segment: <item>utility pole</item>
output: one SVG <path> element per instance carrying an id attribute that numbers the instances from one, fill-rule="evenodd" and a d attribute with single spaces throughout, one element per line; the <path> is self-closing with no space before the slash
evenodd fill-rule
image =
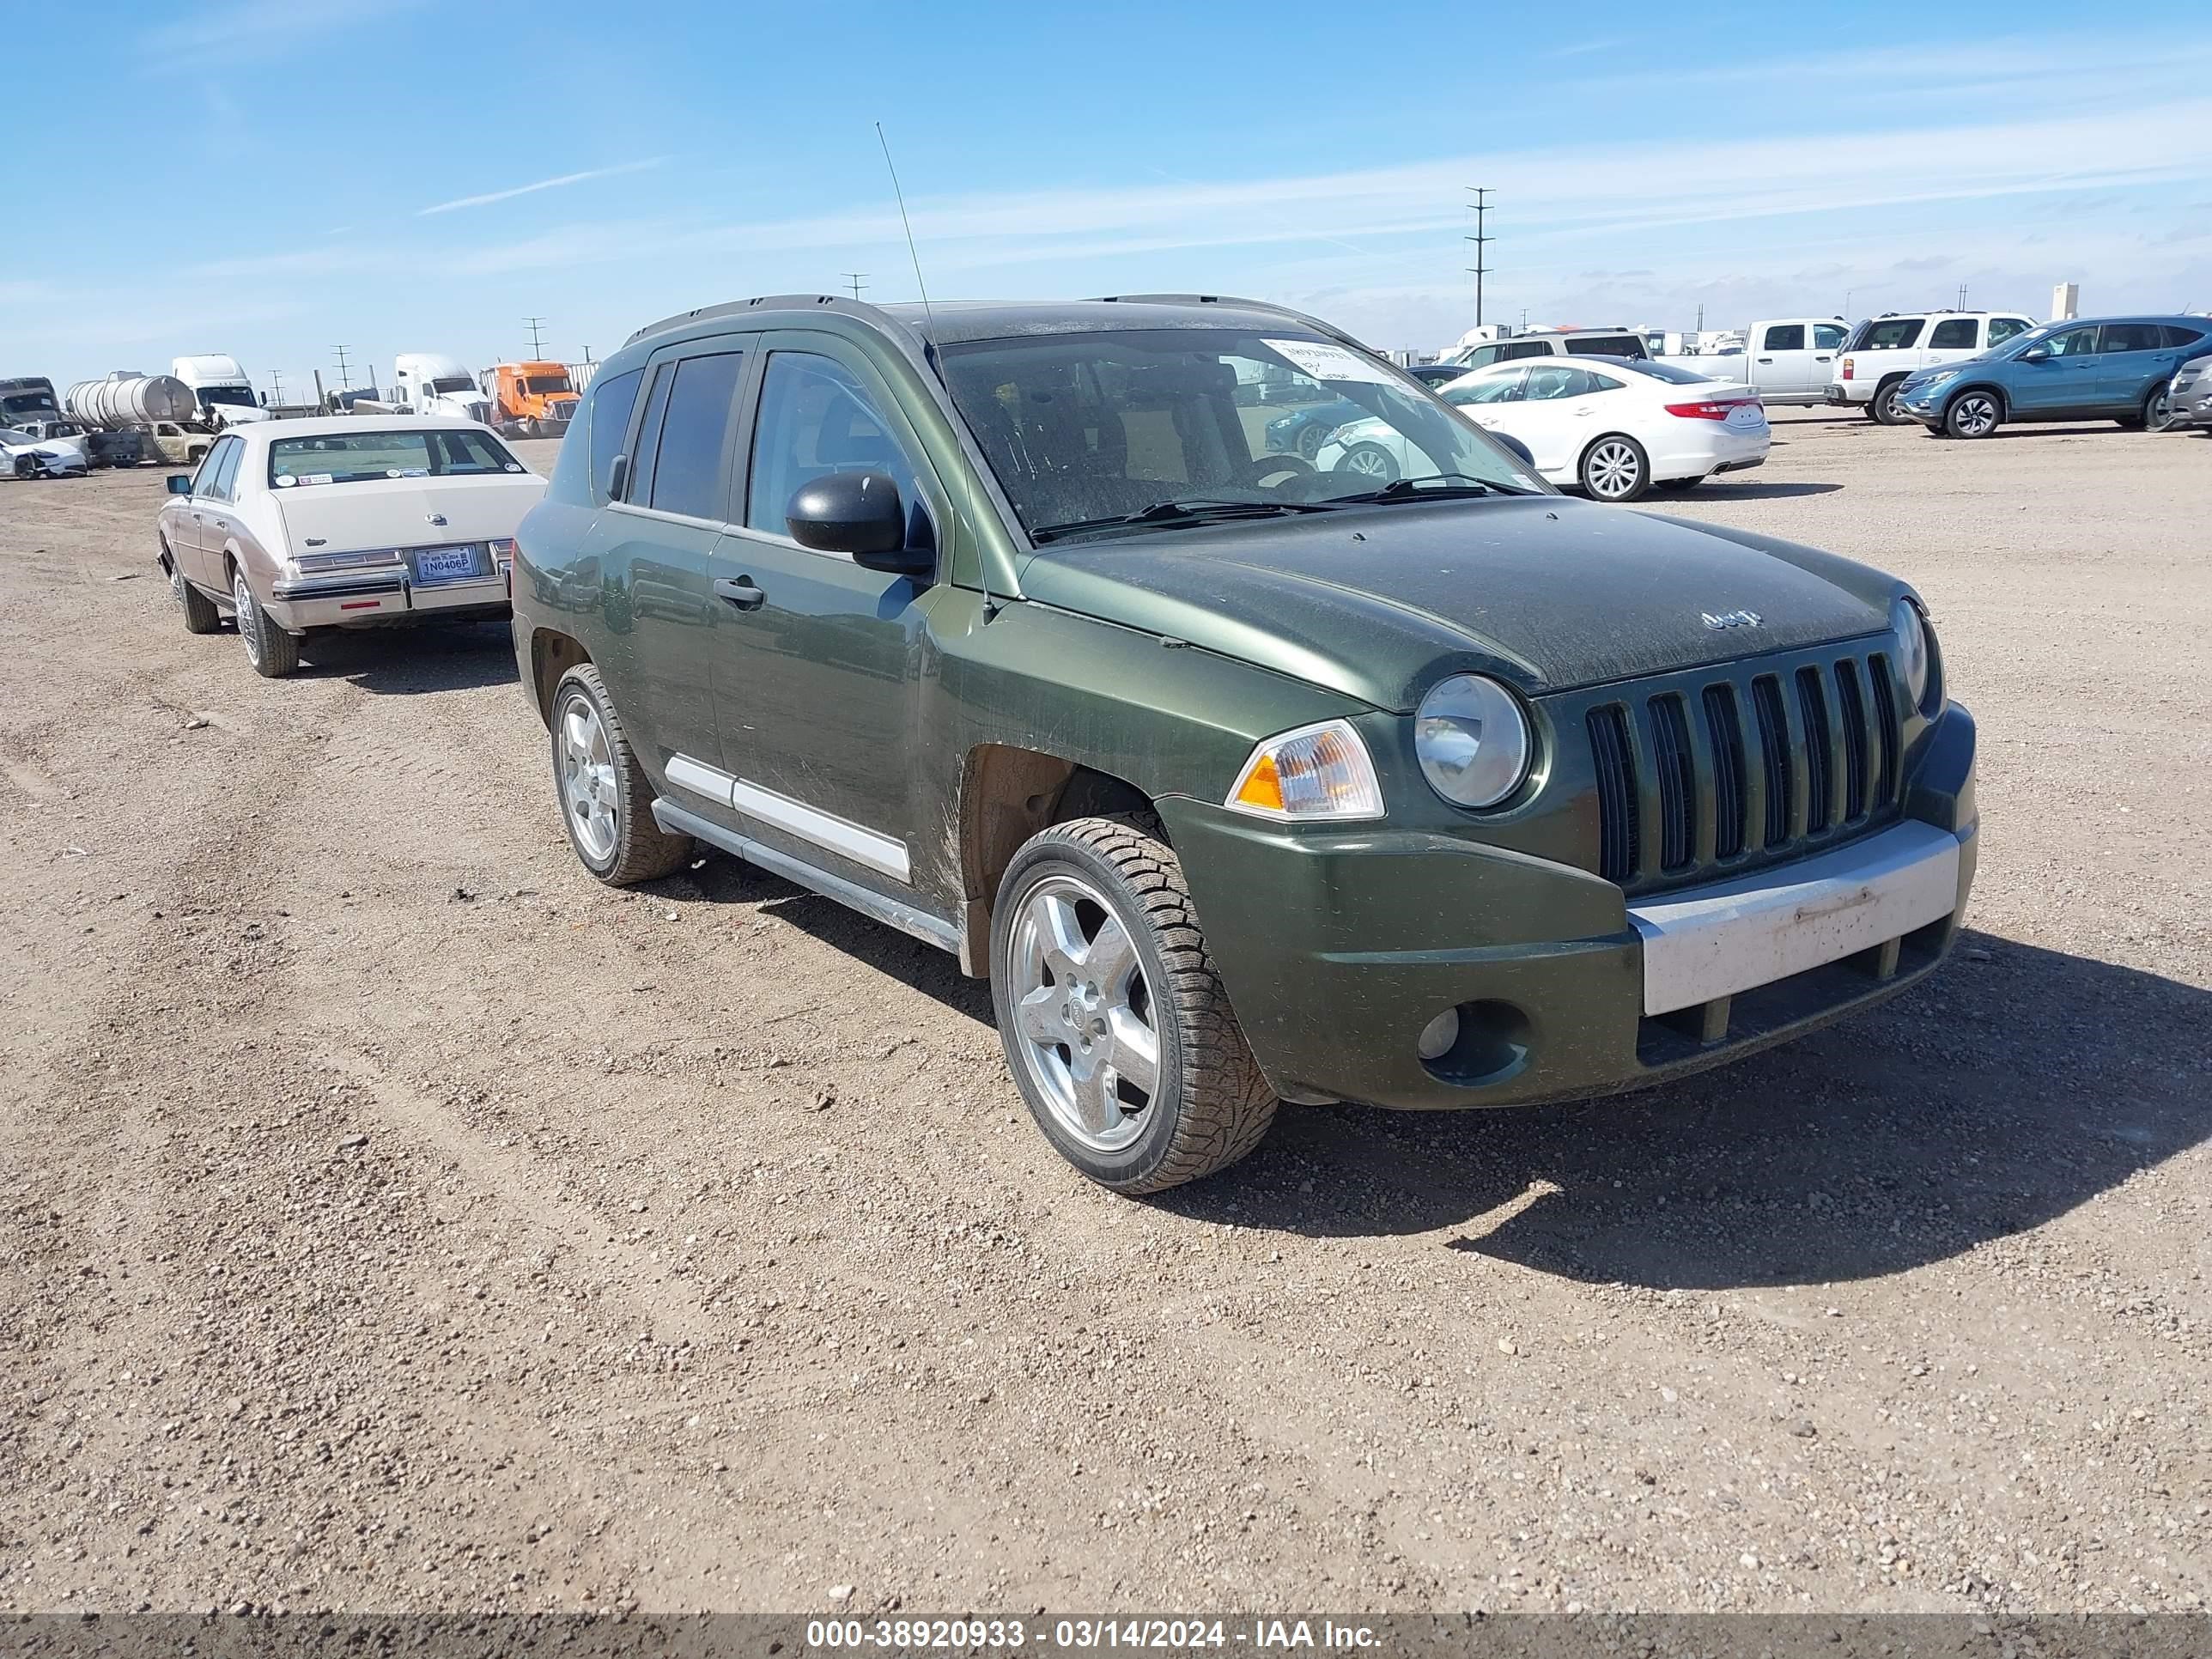
<path id="1" fill-rule="evenodd" d="M 282 371 L 271 368 L 270 374 L 272 386 L 270 396 L 272 405 L 282 407 L 283 402 Z"/>
<path id="2" fill-rule="evenodd" d="M 1963 283 L 1959 285 L 1957 309 L 1963 312 L 1966 309 L 1967 285 Z"/>
<path id="3" fill-rule="evenodd" d="M 525 319 L 526 325 L 530 328 L 532 337 L 532 355 L 533 361 L 542 361 L 544 357 L 542 343 L 542 325 L 544 319 L 540 317 L 532 316 Z"/>
<path id="4" fill-rule="evenodd" d="M 852 290 L 853 296 L 857 302 L 860 298 L 867 273 L 854 271 L 842 273 Z"/>
<path id="5" fill-rule="evenodd" d="M 346 356 L 349 347 L 339 345 L 333 348 L 337 359 L 337 367 L 342 389 L 350 389 L 349 376 Z"/>
<path id="6" fill-rule="evenodd" d="M 1696 329 L 1700 335 L 1705 331 L 1705 307 L 1701 301 L 1697 309 L 1697 316 Z"/>
<path id="7" fill-rule="evenodd" d="M 1476 325 L 1480 326 L 1484 321 L 1484 278 L 1487 273 L 1486 246 L 1493 239 L 1486 232 L 1487 197 L 1494 187 L 1467 187 L 1475 199 L 1468 204 L 1476 217 L 1477 232 L 1462 239 L 1474 245 L 1474 264 L 1467 268 L 1475 278 Z"/>

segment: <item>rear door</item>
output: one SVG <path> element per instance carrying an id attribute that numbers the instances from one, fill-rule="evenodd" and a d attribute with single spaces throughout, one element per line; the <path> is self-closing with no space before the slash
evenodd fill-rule
<path id="1" fill-rule="evenodd" d="M 1532 364 L 1510 416 L 1510 429 L 1531 447 L 1539 471 L 1563 475 L 1573 471 L 1589 439 L 1596 434 L 1600 400 L 1595 394 L 1600 390 L 1591 373 L 1567 361 Z"/>
<path id="2" fill-rule="evenodd" d="M 2178 366 L 2180 352 L 2167 344 L 2166 326 L 2156 322 L 2122 322 L 2103 324 L 2100 335 L 2098 378 L 2102 403 L 2115 408 L 2131 409 L 2142 404 L 2154 385 L 2170 379 Z"/>

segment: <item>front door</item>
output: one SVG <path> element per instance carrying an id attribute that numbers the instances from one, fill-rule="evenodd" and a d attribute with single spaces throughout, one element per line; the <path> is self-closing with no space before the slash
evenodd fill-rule
<path id="1" fill-rule="evenodd" d="M 195 478 L 189 510 L 195 541 L 189 569 L 201 585 L 228 598 L 232 588 L 224 568 L 224 551 L 234 522 L 232 505 L 244 444 L 237 436 L 225 436 L 216 441 Z"/>
<path id="2" fill-rule="evenodd" d="M 1510 412 L 1514 430 L 1531 449 L 1539 471 L 1564 477 L 1572 476 L 1584 447 L 1601 430 L 1596 419 L 1601 412 L 1601 386 L 1593 374 L 1565 360 L 1534 364 L 1529 368 L 1520 398 Z"/>
<path id="3" fill-rule="evenodd" d="M 2063 331 L 2042 343 L 2047 356 L 2040 362 L 2016 361 L 2008 391 L 2010 408 L 2024 413 L 2053 413 L 2095 408 L 2100 400 L 2097 325 L 2087 325 Z"/>
<path id="4" fill-rule="evenodd" d="M 1751 344 L 1752 383 L 1761 391 L 1788 397 L 1802 392 L 1812 384 L 1813 354 L 1809 339 L 1809 325 L 1804 322 L 1777 322 L 1765 325 Z"/>
<path id="5" fill-rule="evenodd" d="M 596 582 L 597 596 L 580 593 L 579 600 L 601 611 L 611 641 L 611 660 L 599 664 L 634 744 L 659 766 L 683 805 L 695 811 L 714 796 L 699 780 L 721 769 L 714 702 L 714 673 L 731 622 L 712 597 L 711 556 L 728 518 L 735 447 L 732 435 L 745 359 L 739 340 L 696 342 L 665 353 L 649 364 L 650 387 L 641 402 L 628 452 L 633 458 L 621 491 L 595 521 L 574 573 L 576 586 Z"/>
<path id="6" fill-rule="evenodd" d="M 856 348 L 829 336 L 793 331 L 767 337 L 741 514 L 714 550 L 714 589 L 732 625 L 721 629 L 715 680 L 722 753 L 744 830 L 798 858 L 878 888 L 910 884 L 924 837 L 944 830 L 915 822 L 915 727 L 926 623 L 921 604 L 934 579 L 884 573 L 800 546 L 787 532 L 786 509 L 802 486 L 836 471 L 877 471 L 890 477 L 908 507 L 910 544 L 943 546 L 948 509 L 918 442 L 882 380 Z"/>

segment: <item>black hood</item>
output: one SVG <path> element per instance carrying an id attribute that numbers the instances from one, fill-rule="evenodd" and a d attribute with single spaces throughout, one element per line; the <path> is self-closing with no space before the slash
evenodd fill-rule
<path id="1" fill-rule="evenodd" d="M 1442 674 L 1471 669 L 1494 674 L 1531 696 L 1863 635 L 1887 628 L 1888 600 L 1903 585 L 1850 561 L 1749 533 L 1550 496 L 1414 504 L 1130 536 L 1054 547 L 1033 557 L 1021 574 L 1024 595 L 1060 608 L 1165 635 L 1345 691 L 1377 707 L 1408 711 Z"/>

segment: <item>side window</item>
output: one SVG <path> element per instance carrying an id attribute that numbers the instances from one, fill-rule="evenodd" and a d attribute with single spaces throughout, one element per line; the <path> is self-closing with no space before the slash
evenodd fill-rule
<path id="1" fill-rule="evenodd" d="M 2002 317 L 1990 319 L 1988 331 L 1988 344 L 1992 347 L 2007 341 L 2033 326 L 2026 319 Z"/>
<path id="2" fill-rule="evenodd" d="M 1498 348 L 1497 361 L 1507 361 L 1553 355 L 1547 342 L 1533 341 L 1504 345 Z"/>
<path id="3" fill-rule="evenodd" d="M 1494 345 L 1486 344 L 1474 349 L 1468 354 L 1465 364 L 1466 370 L 1470 371 L 1486 367 L 1498 360 L 1498 349 Z"/>
<path id="4" fill-rule="evenodd" d="M 2093 355 L 2097 348 L 2097 327 L 2088 326 L 2069 330 L 2052 337 L 2045 343 L 2052 357 L 2070 357 Z"/>
<path id="5" fill-rule="evenodd" d="M 1516 370 L 1494 375 L 1472 386 L 1456 388 L 1445 395 L 1447 401 L 1457 405 L 1494 404 L 1517 400 L 1528 370 Z"/>
<path id="6" fill-rule="evenodd" d="M 1761 349 L 1766 351 L 1797 350 L 1805 348 L 1806 331 L 1803 324 L 1778 324 L 1769 326 L 1765 331 Z"/>
<path id="7" fill-rule="evenodd" d="M 2166 347 L 2186 349 L 2198 345 L 2208 337 L 2203 331 L 2190 327 L 2168 325 L 2164 326 Z"/>
<path id="8" fill-rule="evenodd" d="M 844 367 L 829 357 L 805 352 L 778 351 L 769 356 L 760 396 L 745 523 L 749 528 L 787 535 L 786 511 L 794 494 L 811 481 L 836 472 L 877 471 L 891 477 L 909 511 L 910 538 L 927 526 L 916 487 L 915 472 L 870 394 Z"/>
<path id="9" fill-rule="evenodd" d="M 1929 337 L 1929 345 L 1932 349 L 1972 349 L 1974 344 L 1978 325 L 1975 319 L 1966 318 L 1952 318 L 1939 321 Z"/>
<path id="10" fill-rule="evenodd" d="M 1525 400 L 1532 402 L 1556 400 L 1575 395 L 1577 383 L 1582 378 L 1578 371 L 1566 367 L 1537 366 L 1528 371 L 1524 395 Z"/>
<path id="11" fill-rule="evenodd" d="M 643 504 L 649 495 L 654 469 L 654 459 L 676 364 L 666 362 L 654 368 L 644 415 L 639 427 L 630 472 L 623 499 L 632 503 Z"/>
<path id="12" fill-rule="evenodd" d="M 216 453 L 209 458 L 216 464 L 216 470 L 209 483 L 207 493 L 211 499 L 229 502 L 234 499 L 234 486 L 243 447 L 242 440 L 228 438 L 220 441 Z"/>
<path id="13" fill-rule="evenodd" d="M 1838 324 L 1816 324 L 1813 329 L 1814 343 L 1816 349 L 1832 350 L 1841 347 L 1848 331 L 1844 325 Z"/>
<path id="14" fill-rule="evenodd" d="M 212 494 L 215 479 L 225 458 L 227 449 L 236 441 L 229 439 L 221 439 L 204 454 L 193 477 L 191 493 L 195 496 L 208 497 Z"/>
<path id="15" fill-rule="evenodd" d="M 2155 350 L 2163 348 L 2164 331 L 2161 325 L 2144 323 L 2118 323 L 2104 325 L 2098 349 L 2106 354 Z"/>
<path id="16" fill-rule="evenodd" d="M 625 440 L 642 377 L 642 369 L 629 371 L 611 380 L 596 382 L 591 394 L 589 469 L 594 495 L 603 499 L 611 495 L 611 466 Z"/>
<path id="17" fill-rule="evenodd" d="M 730 450 L 730 429 L 743 356 L 739 352 L 683 358 L 677 364 L 663 418 L 649 501 L 655 509 L 720 522 L 726 517 L 723 463 Z"/>

